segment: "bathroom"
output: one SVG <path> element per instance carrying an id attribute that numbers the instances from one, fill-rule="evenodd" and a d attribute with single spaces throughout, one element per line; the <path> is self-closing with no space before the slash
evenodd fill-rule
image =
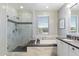
<path id="1" fill-rule="evenodd" d="M 57 50 L 58 46 L 57 47 L 58 42 L 56 41 L 60 38 L 57 37 L 66 37 L 68 35 L 72 35 L 70 34 L 76 35 L 73 33 L 71 33 L 70 28 L 70 20 L 68 19 L 71 19 L 71 15 L 75 14 L 75 12 L 73 10 L 76 8 L 73 8 L 74 5 L 78 5 L 79 7 L 79 4 L 75 3 L 74 4 L 66 3 L 3 3 L 1 4 L 0 2 L 0 8 L 1 6 L 0 12 L 1 10 L 0 14 L 1 20 L 0 19 L 1 24 L 0 26 L 1 30 L 0 31 L 2 36 L 0 38 L 3 39 L 5 39 L 0 42 L 1 43 L 3 44 L 0 46 L 2 50 L 0 50 L 1 55 L 16 56 L 14 55 L 20 56 L 18 55 L 23 56 L 44 56 L 42 55 L 47 56 L 58 56 Z M 77 28 L 77 34 L 79 34 L 78 31 L 79 33 L 79 25 Z M 78 13 L 79 9 L 78 11 L 76 13 Z M 73 29 L 72 32 L 74 32 Z M 2 47 L 3 45 L 5 47 Z M 73 9 L 72 11 L 71 8 Z M 1 16 L 3 15 L 4 17 Z M 79 24 L 78 22 L 77 25 Z M 2 52 L 4 53 L 1 53 Z"/>

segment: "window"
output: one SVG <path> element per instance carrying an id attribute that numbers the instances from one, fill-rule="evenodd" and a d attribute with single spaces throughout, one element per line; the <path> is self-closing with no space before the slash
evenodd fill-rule
<path id="1" fill-rule="evenodd" d="M 71 16 L 71 32 L 73 33 L 77 32 L 77 16 Z"/>
<path id="2" fill-rule="evenodd" d="M 41 34 L 48 34 L 48 18 L 50 17 L 46 16 L 39 16 L 38 18 L 37 16 L 38 24 L 38 33 Z"/>

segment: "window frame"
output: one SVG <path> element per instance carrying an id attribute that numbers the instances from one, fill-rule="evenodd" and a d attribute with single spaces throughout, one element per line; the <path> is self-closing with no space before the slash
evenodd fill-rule
<path id="1" fill-rule="evenodd" d="M 78 18 L 79 16 L 77 15 L 70 15 L 72 16 L 76 16 L 77 17 L 76 28 L 77 26 L 77 31 L 76 32 L 72 32 L 72 30 L 70 28 L 70 32 L 73 33 L 78 33 L 79 32 L 78 29 L 79 25 L 78 27 L 78 20 L 79 22 Z M 71 23 L 71 18 L 70 20 L 70 25 Z M 71 28 L 71 24 L 70 27 Z"/>
<path id="2" fill-rule="evenodd" d="M 48 35 L 49 33 L 49 15 L 38 15 L 37 18 L 37 34 L 44 34 Z M 38 25 L 38 17 L 48 17 L 48 33 L 44 32 L 43 33 L 39 33 L 38 28 L 39 30 Z"/>

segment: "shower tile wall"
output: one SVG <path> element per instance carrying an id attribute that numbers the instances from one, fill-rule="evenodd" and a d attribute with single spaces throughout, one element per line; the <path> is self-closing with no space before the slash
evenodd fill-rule
<path id="1" fill-rule="evenodd" d="M 8 38 L 7 42 L 8 46 L 7 47 L 8 51 L 12 51 L 15 47 L 16 49 L 16 47 L 18 44 L 17 37 L 17 33 L 19 32 L 15 31 L 15 23 L 8 22 L 7 26 L 8 25 L 7 27 L 8 31 L 7 30 L 8 34 L 8 35 L 7 39 Z"/>
<path id="2" fill-rule="evenodd" d="M 5 55 L 6 53 L 6 41 L 7 35 L 6 37 L 7 34 L 7 30 L 6 32 L 7 28 L 6 30 L 7 26 L 7 24 L 6 13 L 5 9 L 1 9 L 0 7 L 0 55 Z M 1 5 L 1 4 L 0 3 L 0 5 Z"/>
<path id="3" fill-rule="evenodd" d="M 11 50 L 15 49 L 18 44 L 18 39 L 17 41 L 18 37 L 18 33 L 19 32 L 15 31 L 16 25 L 15 27 L 15 23 L 9 22 L 7 21 L 7 50 L 9 51 L 13 51 Z M 18 15 L 17 14 L 16 10 L 10 7 L 8 7 L 7 10 L 7 12 L 6 12 L 9 17 L 7 19 L 8 21 L 8 19 L 16 21 L 18 20 L 14 18 Z"/>
<path id="4" fill-rule="evenodd" d="M 19 41 L 20 39 L 19 45 L 22 46 L 26 45 L 28 42 L 29 41 L 33 39 L 32 36 L 32 30 L 33 32 L 32 28 L 32 24 L 19 24 L 17 25 L 18 29 L 19 32 L 18 32 L 20 36 L 19 37 Z M 19 21 L 24 22 L 32 22 L 32 12 L 29 11 L 23 12 L 20 11 L 19 14 L 20 15 L 19 18 L 20 18 Z"/>
<path id="5" fill-rule="evenodd" d="M 25 46 L 28 42 L 28 41 L 32 40 L 32 24 L 18 24 L 18 28 L 19 36 L 19 46 Z"/>

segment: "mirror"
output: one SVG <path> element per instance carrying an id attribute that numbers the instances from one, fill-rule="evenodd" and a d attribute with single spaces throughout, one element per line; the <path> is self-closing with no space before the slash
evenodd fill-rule
<path id="1" fill-rule="evenodd" d="M 78 3 L 76 4 L 73 6 L 72 6 L 71 10 L 71 14 L 70 27 L 70 32 L 73 33 L 79 33 L 79 4 Z"/>

